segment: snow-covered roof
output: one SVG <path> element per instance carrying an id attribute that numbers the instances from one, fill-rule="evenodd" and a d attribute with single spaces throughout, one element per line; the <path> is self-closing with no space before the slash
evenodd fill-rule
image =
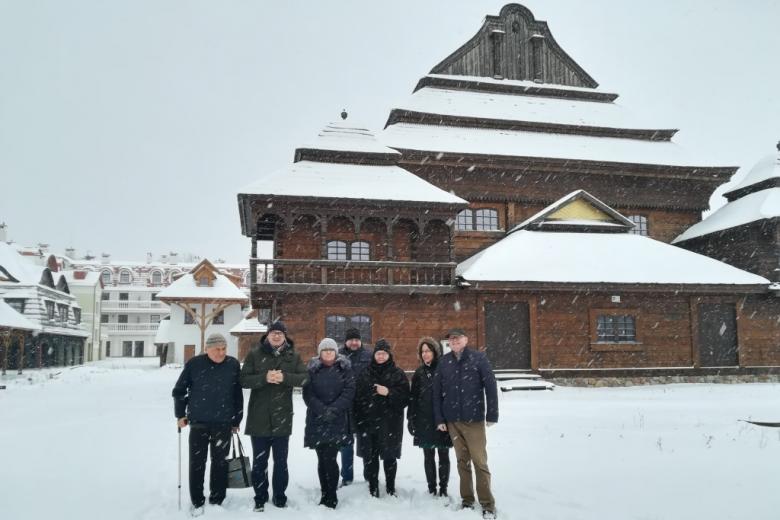
<path id="1" fill-rule="evenodd" d="M 0 241 L 0 268 L 13 278 L 21 283 L 32 284 L 39 284 L 44 267 L 28 260 L 17 252 L 16 248 L 4 242 Z"/>
<path id="2" fill-rule="evenodd" d="M 173 341 L 171 337 L 170 331 L 170 327 L 171 323 L 170 319 L 164 319 L 159 322 L 157 331 L 155 335 L 154 344 L 160 344 L 169 343 Z"/>
<path id="3" fill-rule="evenodd" d="M 762 182 L 774 178 L 780 179 L 780 151 L 767 155 L 757 162 L 744 178 L 734 187 L 729 189 L 728 193 L 736 191 Z"/>
<path id="4" fill-rule="evenodd" d="M 250 316 L 246 317 L 229 330 L 230 334 L 237 335 L 243 334 L 264 333 L 267 331 L 267 326 L 259 322 L 256 316 L 251 315 L 255 313 L 250 313 Z"/>
<path id="5" fill-rule="evenodd" d="M 456 273 L 469 281 L 583 283 L 715 285 L 769 285 L 768 280 L 718 261 L 641 235 L 622 233 L 616 234 L 553 232 L 521 230 L 515 232 L 459 264 Z"/>
<path id="6" fill-rule="evenodd" d="M 397 108 L 411 111 L 452 116 L 566 125 L 610 128 L 643 129 L 661 128 L 655 123 L 640 120 L 623 107 L 615 103 L 501 93 L 483 92 L 429 87 L 425 87 L 414 92 L 410 98 Z"/>
<path id="7" fill-rule="evenodd" d="M 548 83 L 543 83 L 530 80 L 521 80 L 499 79 L 489 77 L 477 76 L 469 76 L 437 74 L 428 74 L 427 77 L 444 79 L 458 81 L 465 81 L 522 87 L 530 89 L 537 89 L 542 88 L 547 89 L 566 90 L 584 92 L 605 92 L 601 87 L 594 88 L 586 87 L 579 87 Z"/>
<path id="8" fill-rule="evenodd" d="M 218 273 L 211 286 L 199 286 L 196 282 L 193 273 L 187 273 L 156 294 L 157 298 L 161 300 L 196 299 L 211 300 L 234 300 L 238 302 L 248 301 L 248 297 L 231 281 L 225 276 Z"/>
<path id="9" fill-rule="evenodd" d="M 81 271 L 85 274 L 77 278 L 74 271 L 63 271 L 62 274 L 66 279 L 67 283 L 71 286 L 81 285 L 92 286 L 98 285 L 100 283 L 101 273 L 98 271 Z"/>
<path id="10" fill-rule="evenodd" d="M 468 204 L 464 200 L 433 185 L 408 171 L 393 165 L 374 165 L 338 164 L 307 161 L 299 161 L 286 168 L 269 173 L 241 190 L 240 194 L 289 196 L 294 197 L 311 197 L 345 199 L 359 199 L 385 201 L 403 201 L 457 204 Z"/>
<path id="11" fill-rule="evenodd" d="M 762 190 L 752 193 L 726 204 L 707 216 L 704 220 L 693 225 L 671 242 L 676 243 L 756 221 L 780 216 L 780 188 L 776 187 Z"/>
<path id="12" fill-rule="evenodd" d="M 352 122 L 343 121 L 328 123 L 315 140 L 303 146 L 305 148 L 359 153 L 400 155 L 400 153 L 381 144 L 372 132 L 362 125 L 357 125 Z"/>
<path id="13" fill-rule="evenodd" d="M 633 139 L 505 130 L 426 125 L 406 123 L 396 123 L 387 127 L 380 138 L 386 144 L 394 148 L 438 152 L 577 160 L 604 162 L 697 167 L 720 166 L 703 156 L 698 156 L 671 141 L 652 141 Z"/>
<path id="14" fill-rule="evenodd" d="M 42 330 L 40 326 L 34 323 L 18 312 L 9 305 L 2 299 L 0 299 L 0 327 L 16 329 L 37 331 Z"/>

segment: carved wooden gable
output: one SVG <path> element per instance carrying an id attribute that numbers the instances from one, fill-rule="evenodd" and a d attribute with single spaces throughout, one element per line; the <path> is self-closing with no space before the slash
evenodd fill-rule
<path id="1" fill-rule="evenodd" d="M 596 88 L 599 84 L 569 56 L 558 44 L 553 37 L 546 22 L 536 20 L 530 10 L 519 4 L 507 4 L 497 16 L 487 16 L 483 25 L 476 35 L 431 70 L 431 74 L 489 77 L 516 80 L 526 80 L 571 86 Z"/>

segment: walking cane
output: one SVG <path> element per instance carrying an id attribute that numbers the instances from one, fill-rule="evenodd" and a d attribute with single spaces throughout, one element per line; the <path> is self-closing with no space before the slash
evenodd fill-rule
<path id="1" fill-rule="evenodd" d="M 178 510 L 181 511 L 181 427 L 177 427 L 178 433 Z"/>

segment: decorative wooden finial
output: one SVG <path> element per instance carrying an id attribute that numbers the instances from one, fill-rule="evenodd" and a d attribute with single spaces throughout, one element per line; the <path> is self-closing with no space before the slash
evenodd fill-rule
<path id="1" fill-rule="evenodd" d="M 342 120 L 346 120 L 348 116 L 346 109 L 342 109 L 342 111 L 340 115 L 342 119 Z"/>

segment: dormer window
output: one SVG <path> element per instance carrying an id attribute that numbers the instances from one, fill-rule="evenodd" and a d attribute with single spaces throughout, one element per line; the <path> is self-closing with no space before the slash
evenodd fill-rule
<path id="1" fill-rule="evenodd" d="M 198 278 L 197 285 L 200 287 L 207 287 L 211 286 L 210 279 L 207 275 L 202 275 Z"/>
<path id="2" fill-rule="evenodd" d="M 101 274 L 101 278 L 104 286 L 111 284 L 112 278 L 112 274 L 110 270 L 103 270 Z"/>
<path id="3" fill-rule="evenodd" d="M 158 271 L 153 271 L 151 277 L 151 281 L 152 285 L 157 286 L 158 286 L 162 284 L 162 279 L 163 277 L 162 272 Z"/>
<path id="4" fill-rule="evenodd" d="M 122 284 L 130 284 L 132 279 L 130 271 L 126 270 L 124 270 L 120 272 L 120 278 L 119 283 Z"/>

